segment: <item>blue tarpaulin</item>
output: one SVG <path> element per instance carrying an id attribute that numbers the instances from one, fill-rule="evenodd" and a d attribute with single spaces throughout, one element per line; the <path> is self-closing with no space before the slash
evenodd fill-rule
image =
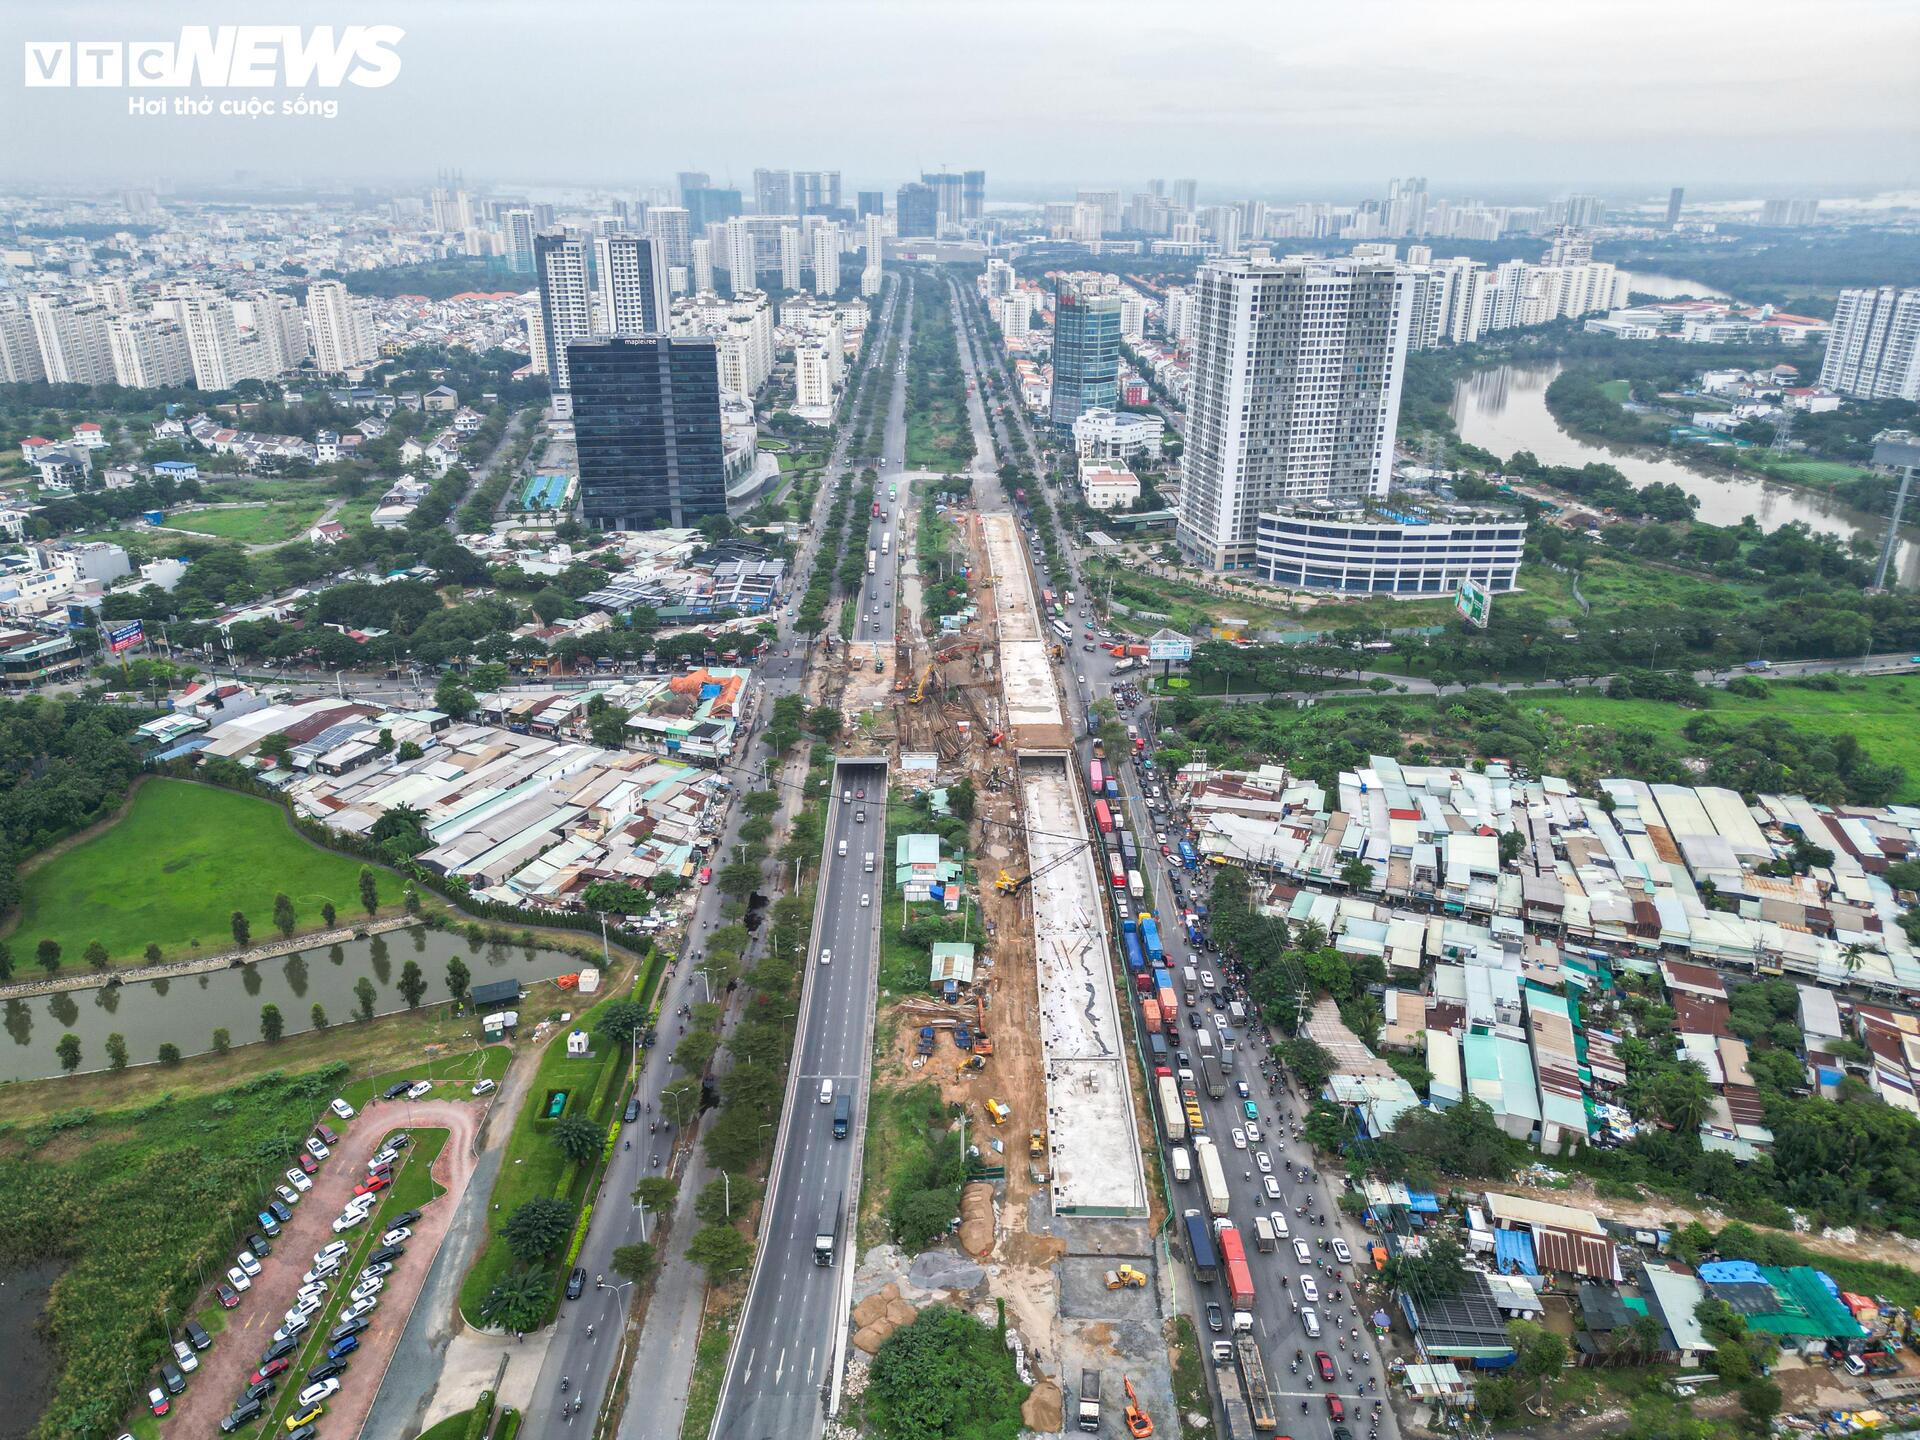
<path id="1" fill-rule="evenodd" d="M 1767 1282 L 1758 1265 L 1749 1260 L 1703 1262 L 1698 1268 L 1698 1277 L 1704 1284 L 1766 1284 Z"/>
<path id="2" fill-rule="evenodd" d="M 1530 1233 L 1522 1230 L 1498 1229 L 1494 1231 L 1496 1262 L 1500 1273 L 1509 1274 L 1516 1272 L 1534 1277 L 1539 1274 Z"/>
<path id="3" fill-rule="evenodd" d="M 1413 1213 L 1428 1214 L 1437 1214 L 1439 1210 L 1437 1198 L 1434 1194 L 1408 1191 L 1409 1208 Z"/>

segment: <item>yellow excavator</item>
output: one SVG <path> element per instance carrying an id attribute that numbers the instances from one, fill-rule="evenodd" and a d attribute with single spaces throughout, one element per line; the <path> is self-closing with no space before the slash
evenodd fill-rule
<path id="1" fill-rule="evenodd" d="M 912 704 L 921 704 L 927 686 L 933 678 L 934 672 L 934 666 L 929 664 L 917 683 L 909 699 Z"/>

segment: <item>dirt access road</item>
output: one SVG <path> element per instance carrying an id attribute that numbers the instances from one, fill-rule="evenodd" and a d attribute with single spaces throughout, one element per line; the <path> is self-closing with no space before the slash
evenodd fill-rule
<path id="1" fill-rule="evenodd" d="M 403 1258 L 397 1263 L 335 1397 L 322 1427 L 332 1436 L 358 1434 L 473 1169 L 472 1142 L 487 1109 L 483 1101 L 429 1100 L 422 1102 L 374 1102 L 351 1122 L 327 1121 L 342 1137 L 278 1238 L 251 1288 L 228 1314 L 229 1328 L 215 1338 L 161 1430 L 163 1435 L 215 1435 L 291 1305 L 315 1253 L 336 1238 L 347 1238 L 358 1258 L 385 1228 L 379 1216 L 395 1207 L 384 1204 L 368 1224 L 336 1237 L 331 1229 L 371 1157 L 394 1130 L 447 1129 L 448 1136 L 430 1172 L 444 1193 L 424 1205 Z M 282 1375 L 273 1400 L 304 1387 L 306 1371 L 321 1358 L 304 1344 L 294 1367 Z M 324 1314 L 333 1314 L 339 1287 Z M 349 1279 L 357 1264 L 340 1272 Z"/>

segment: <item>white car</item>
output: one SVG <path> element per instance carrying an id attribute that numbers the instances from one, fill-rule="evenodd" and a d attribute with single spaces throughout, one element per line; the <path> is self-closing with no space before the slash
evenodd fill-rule
<path id="1" fill-rule="evenodd" d="M 1166 845 L 1169 843 L 1164 832 L 1156 832 L 1155 838 L 1155 842 L 1160 845 Z"/>
<path id="2" fill-rule="evenodd" d="M 1254 1153 L 1254 1160 L 1259 1171 L 1264 1174 L 1271 1173 L 1272 1163 L 1268 1154 L 1264 1150 Z"/>
<path id="3" fill-rule="evenodd" d="M 1200 976 L 1204 990 L 1212 991 L 1217 988 L 1215 977 L 1211 971 L 1201 970 Z"/>
<path id="4" fill-rule="evenodd" d="M 1246 1133 L 1243 1128 L 1236 1127 L 1231 1132 L 1232 1143 L 1236 1149 L 1244 1150 L 1248 1147 Z"/>
<path id="5" fill-rule="evenodd" d="M 228 1270 L 226 1280 L 235 1290 L 244 1292 L 251 1288 L 251 1279 L 245 1271 L 236 1265 Z"/>
<path id="6" fill-rule="evenodd" d="M 332 1228 L 335 1233 L 343 1233 L 365 1222 L 367 1217 L 365 1211 L 355 1210 L 350 1209 L 337 1218 L 332 1224 Z"/>
<path id="7" fill-rule="evenodd" d="M 343 1098 L 334 1098 L 330 1104 L 330 1108 L 337 1117 L 343 1120 L 349 1120 L 353 1118 L 356 1112 Z"/>
<path id="8" fill-rule="evenodd" d="M 324 1160 L 330 1157 L 330 1151 L 327 1146 L 316 1137 L 309 1137 L 305 1143 L 305 1147 L 309 1154 L 317 1160 Z"/>
<path id="9" fill-rule="evenodd" d="M 275 1187 L 275 1193 L 281 1201 L 289 1206 L 297 1205 L 300 1199 L 300 1192 L 287 1185 L 283 1184 Z"/>
<path id="10" fill-rule="evenodd" d="M 819 964 L 823 966 L 829 965 L 831 960 L 831 950 L 830 948 L 821 950 Z"/>
<path id="11" fill-rule="evenodd" d="M 290 1324 L 296 1316 L 303 1318 L 322 1308 L 326 1302 L 324 1295 L 307 1294 L 303 1296 L 297 1296 L 286 1314 Z"/>
<path id="12" fill-rule="evenodd" d="M 412 1085 L 405 1094 L 409 1100 L 417 1100 L 423 1097 L 431 1091 L 433 1083 L 429 1080 L 421 1080 Z"/>
<path id="13" fill-rule="evenodd" d="M 330 1242 L 314 1254 L 314 1261 L 316 1265 L 336 1261 L 345 1255 L 350 1248 L 347 1242 L 337 1241 Z"/>
<path id="14" fill-rule="evenodd" d="M 1319 1291 L 1316 1281 L 1310 1276 L 1300 1278 L 1299 1287 L 1302 1298 L 1311 1302 L 1317 1302 L 1319 1298 Z"/>
<path id="15" fill-rule="evenodd" d="M 345 1210 L 365 1218 L 378 1203 L 381 1197 L 377 1191 L 364 1195 L 356 1195 L 347 1202 Z"/>
<path id="16" fill-rule="evenodd" d="M 378 1300 L 377 1295 L 370 1295 L 354 1302 L 346 1311 L 342 1319 L 349 1320 L 363 1317 L 370 1314 L 377 1308 Z"/>
<path id="17" fill-rule="evenodd" d="M 324 1280 L 318 1280 L 303 1285 L 296 1295 L 296 1302 L 310 1296 L 317 1297 L 324 1301 L 328 1293 L 328 1288 Z"/>
<path id="18" fill-rule="evenodd" d="M 378 1277 L 374 1277 L 363 1281 L 348 1293 L 350 1301 L 357 1302 L 370 1296 L 378 1294 L 384 1287 L 384 1280 Z"/>
<path id="19" fill-rule="evenodd" d="M 862 908 L 870 908 L 870 893 L 862 893 L 860 903 Z"/>
<path id="20" fill-rule="evenodd" d="M 261 1272 L 261 1265 L 255 1256 L 249 1251 L 242 1250 L 236 1258 L 236 1265 L 250 1277 L 257 1277 Z"/>
<path id="21" fill-rule="evenodd" d="M 412 1230 L 406 1226 L 399 1226 L 385 1232 L 381 1238 L 382 1247 L 402 1244 L 412 1236 Z"/>
<path id="22" fill-rule="evenodd" d="M 1256 1123 L 1249 1121 L 1245 1127 L 1250 1143 L 1257 1144 L 1261 1142 L 1261 1131 Z"/>
<path id="23" fill-rule="evenodd" d="M 314 1383 L 299 1392 L 296 1402 L 298 1407 L 303 1410 L 330 1397 L 340 1389 L 340 1382 L 338 1378 L 331 1377 Z"/>
<path id="24" fill-rule="evenodd" d="M 312 1189 L 312 1180 L 296 1167 L 288 1169 L 285 1173 L 288 1182 L 297 1191 L 303 1194 Z"/>
<path id="25" fill-rule="evenodd" d="M 1341 1263 L 1352 1263 L 1352 1252 L 1347 1242 L 1339 1237 L 1331 1240 L 1331 1248 L 1337 1260 Z"/>
<path id="26" fill-rule="evenodd" d="M 1311 1250 L 1304 1240 L 1296 1239 L 1293 1243 L 1293 1249 L 1298 1263 L 1305 1267 L 1312 1264 Z"/>
<path id="27" fill-rule="evenodd" d="M 184 1373 L 194 1372 L 198 1367 L 198 1358 L 190 1345 L 185 1340 L 173 1342 L 173 1353 L 179 1369 Z"/>
<path id="28" fill-rule="evenodd" d="M 316 1284 L 332 1277 L 338 1272 L 339 1264 L 337 1259 L 330 1259 L 323 1262 L 318 1262 L 301 1278 L 309 1285 Z"/>
<path id="29" fill-rule="evenodd" d="M 385 1167 L 389 1167 L 398 1159 L 398 1152 L 390 1147 L 378 1152 L 367 1161 L 367 1168 L 370 1173 Z"/>
<path id="30" fill-rule="evenodd" d="M 305 1331 L 311 1323 L 306 1316 L 294 1316 L 286 1319 L 284 1323 L 273 1332 L 272 1341 L 277 1344 L 283 1341 L 294 1339 Z"/>

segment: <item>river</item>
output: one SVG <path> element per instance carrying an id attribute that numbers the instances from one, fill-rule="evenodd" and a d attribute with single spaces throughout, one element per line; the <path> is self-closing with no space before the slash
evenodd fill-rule
<path id="1" fill-rule="evenodd" d="M 1474 373 L 1456 384 L 1450 409 L 1462 439 L 1505 459 L 1524 449 L 1546 464 L 1577 466 L 1597 462 L 1615 466 L 1634 484 L 1671 483 L 1699 499 L 1697 517 L 1715 525 L 1733 525 L 1749 514 L 1766 531 L 1800 520 L 1816 531 L 1846 538 L 1865 537 L 1876 556 L 1885 533 L 1886 519 L 1857 510 L 1824 493 L 1751 475 L 1698 471 L 1649 447 L 1598 445 L 1568 434 L 1551 415 L 1545 401 L 1545 389 L 1562 368 L 1557 361 L 1529 365 L 1509 364 Z M 1893 572 L 1904 586 L 1920 585 L 1920 545 L 1905 535 L 1897 548 Z"/>
<path id="2" fill-rule="evenodd" d="M 172 1042 L 187 1056 L 212 1050 L 213 1030 L 226 1027 L 236 1045 L 259 1040 L 261 1007 L 270 1002 L 280 1006 L 287 1035 L 312 1030 L 311 1006 L 322 1005 L 331 1026 L 351 1023 L 357 1004 L 354 985 L 364 975 L 376 986 L 378 1014 L 406 1008 L 397 983 L 407 959 L 418 962 L 427 985 L 421 1004 L 447 1001 L 446 962 L 458 955 L 470 969 L 472 985 L 513 978 L 529 984 L 579 970 L 580 960 L 555 950 L 483 943 L 476 947 L 460 932 L 411 927 L 234 968 L 167 979 L 0 1002 L 0 1082 L 47 1078 L 62 1073 L 54 1048 L 68 1031 L 81 1040 L 81 1070 L 103 1069 L 108 1034 L 124 1035 L 131 1065 L 153 1062 L 162 1043 Z"/>

